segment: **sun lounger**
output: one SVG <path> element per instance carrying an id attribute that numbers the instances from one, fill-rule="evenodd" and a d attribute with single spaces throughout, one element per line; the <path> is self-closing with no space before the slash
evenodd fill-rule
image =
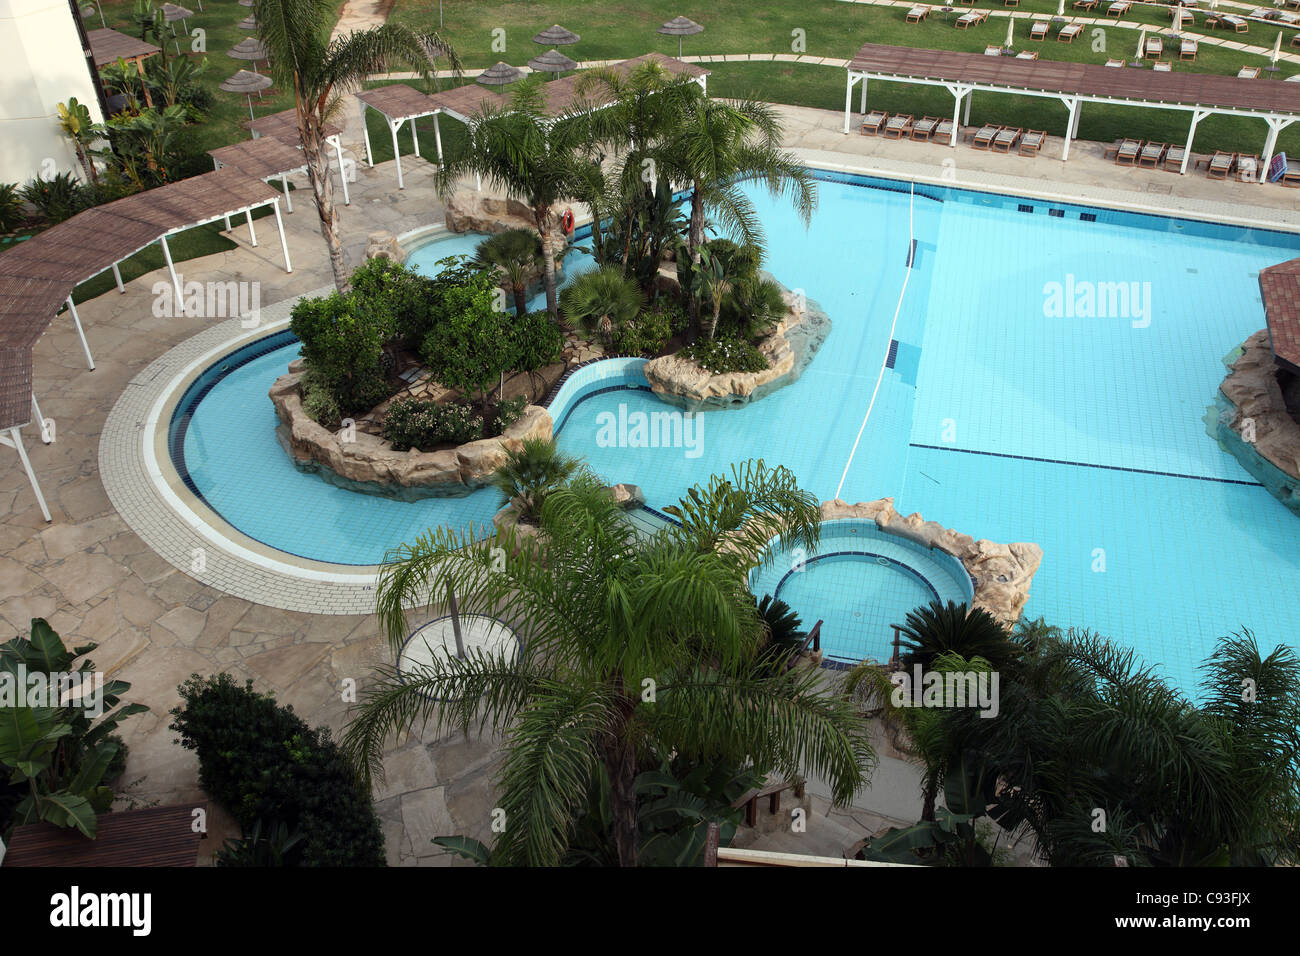
<path id="1" fill-rule="evenodd" d="M 1223 15 L 1219 17 L 1220 24 L 1227 28 L 1232 28 L 1236 32 L 1241 33 L 1248 32 L 1248 22 L 1243 18 L 1232 15 Z"/>
<path id="2" fill-rule="evenodd" d="M 1292 38 L 1289 45 L 1294 47 L 1296 46 L 1300 46 L 1300 33 L 1296 33 Z"/>
<path id="3" fill-rule="evenodd" d="M 1255 155 L 1241 154 L 1235 154 L 1236 179 L 1241 182 L 1257 182 L 1261 176 L 1262 172 L 1261 158 Z"/>
<path id="4" fill-rule="evenodd" d="M 1289 162 L 1278 181 L 1283 186 L 1293 188 L 1300 187 L 1300 167 L 1292 168 Z"/>
<path id="5" fill-rule="evenodd" d="M 1181 172 L 1185 153 L 1185 146 L 1171 145 L 1166 151 L 1163 162 L 1163 166 L 1166 171 L 1177 172 Z"/>
<path id="6" fill-rule="evenodd" d="M 1159 62 L 1154 63 L 1152 68 L 1154 72 L 1172 72 L 1172 68 L 1170 62 Z"/>
<path id="7" fill-rule="evenodd" d="M 1216 151 L 1210 159 L 1206 162 L 1208 178 L 1222 180 L 1226 179 L 1232 168 L 1235 157 L 1234 154 L 1221 151 Z"/>
<path id="8" fill-rule="evenodd" d="M 890 115 L 886 111 L 873 110 L 864 117 L 861 127 L 862 133 L 868 135 L 877 135 L 881 130 Z"/>
<path id="9" fill-rule="evenodd" d="M 1126 61 L 1122 59 L 1108 59 L 1104 65 L 1105 67 L 1118 68 L 1122 68 L 1126 66 Z"/>
<path id="10" fill-rule="evenodd" d="M 996 152 L 1008 153 L 1017 146 L 1023 133 L 1023 128 L 1007 128 L 1000 129 L 991 142 L 991 149 Z"/>
<path id="11" fill-rule="evenodd" d="M 1074 39 L 1082 33 L 1084 27 L 1080 24 L 1068 24 L 1061 28 L 1057 35 L 1057 41 L 1062 42 L 1071 43 Z"/>
<path id="12" fill-rule="evenodd" d="M 1108 5 L 1106 12 L 1108 16 L 1113 16 L 1119 19 L 1130 10 L 1132 4 L 1127 0 L 1115 0 Z"/>
<path id="13" fill-rule="evenodd" d="M 913 124 L 911 131 L 911 139 L 924 141 L 929 139 L 940 122 L 940 117 L 925 116 Z"/>
<path id="14" fill-rule="evenodd" d="M 1071 6 L 1075 9 L 1081 9 L 1085 11 L 1090 11 L 1098 5 L 1099 0 L 1076 0 Z"/>
<path id="15" fill-rule="evenodd" d="M 1278 14 L 1277 19 L 1279 22 L 1292 27 L 1300 25 L 1300 15 L 1292 13 L 1283 12 Z"/>
<path id="16" fill-rule="evenodd" d="M 1252 79 L 1256 79 L 1260 76 L 1261 67 L 1243 66 L 1237 73 L 1237 78 Z"/>
<path id="17" fill-rule="evenodd" d="M 1003 51 L 1001 46 L 993 45 L 987 45 L 983 55 L 990 56 L 1001 56 Z"/>
<path id="18" fill-rule="evenodd" d="M 1159 59 L 1163 52 L 1163 42 L 1161 36 L 1153 36 L 1146 39 L 1144 53 L 1144 57 Z"/>
<path id="19" fill-rule="evenodd" d="M 912 114 L 896 114 L 888 119 L 884 128 L 884 134 L 886 138 L 905 138 L 909 136 L 914 118 Z"/>
<path id="20" fill-rule="evenodd" d="M 1002 130 L 1001 126 L 986 124 L 977 131 L 973 136 L 972 147 L 979 150 L 989 150 L 995 136 Z"/>
<path id="21" fill-rule="evenodd" d="M 987 11 L 979 11 L 973 10 L 964 14 L 955 21 L 954 26 L 959 29 L 968 29 L 970 26 L 984 22 L 988 16 Z"/>
<path id="22" fill-rule="evenodd" d="M 1029 39 L 1039 41 L 1044 40 L 1047 36 L 1049 31 L 1050 25 L 1049 21 L 1037 20 L 1032 23 L 1029 34 Z M 1296 37 L 1300 37 L 1299 33 Z"/>
<path id="23" fill-rule="evenodd" d="M 1116 149 L 1115 160 L 1117 165 L 1126 166 L 1134 166 L 1143 144 L 1141 140 L 1125 139 L 1120 142 Z"/>
<path id="24" fill-rule="evenodd" d="M 1136 165 L 1143 168 L 1157 168 L 1163 159 L 1169 144 L 1150 142 L 1142 147 L 1137 158 Z"/>
<path id="25" fill-rule="evenodd" d="M 1019 146 L 1019 154 L 1023 156 L 1036 156 L 1041 149 L 1045 142 L 1047 135 L 1045 131 L 1029 130 L 1022 136 Z"/>
<path id="26" fill-rule="evenodd" d="M 1289 8 L 1300 9 L 1300 0 L 1285 0 L 1285 6 Z"/>
<path id="27" fill-rule="evenodd" d="M 917 5 L 910 8 L 906 15 L 906 22 L 913 23 L 918 23 L 927 18 L 930 8 L 926 6 Z"/>
<path id="28" fill-rule="evenodd" d="M 1019 0 L 1004 0 L 1004 6 L 1006 7 L 1019 6 Z"/>
<path id="29" fill-rule="evenodd" d="M 1016 56 L 1017 59 L 1028 60 L 1039 60 L 1039 52 L 1037 51 L 1021 50 Z"/>
<path id="30" fill-rule="evenodd" d="M 1185 23 L 1194 25 L 1195 21 L 1194 16 L 1190 11 L 1180 7 L 1174 7 L 1172 17 L 1175 28 L 1181 28 Z"/>
<path id="31" fill-rule="evenodd" d="M 1190 38 L 1180 38 L 1180 59 L 1189 60 L 1195 60 L 1198 48 L 1198 40 Z"/>
<path id="32" fill-rule="evenodd" d="M 931 142 L 949 146 L 953 143 L 955 135 L 955 126 L 953 121 L 949 119 L 942 119 L 935 128 L 930 138 Z"/>

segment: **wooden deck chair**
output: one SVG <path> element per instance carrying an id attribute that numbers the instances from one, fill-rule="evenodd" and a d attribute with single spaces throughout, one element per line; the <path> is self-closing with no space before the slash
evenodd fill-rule
<path id="1" fill-rule="evenodd" d="M 1296 33 L 1292 38 L 1289 45 L 1293 47 L 1300 46 L 1300 33 Z"/>
<path id="2" fill-rule="evenodd" d="M 1039 60 L 1039 52 L 1037 51 L 1023 50 L 1017 53 L 1015 58 L 1025 60 Z"/>
<path id="3" fill-rule="evenodd" d="M 1151 36 L 1146 39 L 1144 53 L 1144 58 L 1149 58 L 1160 59 L 1163 52 L 1163 39 L 1159 36 Z"/>
<path id="4" fill-rule="evenodd" d="M 1242 33 L 1248 32 L 1249 25 L 1245 19 L 1230 14 L 1228 15 L 1223 15 L 1219 18 L 1222 25 L 1232 28 L 1235 32 Z"/>
<path id="5" fill-rule="evenodd" d="M 884 134 L 886 138 L 907 138 L 910 134 L 914 117 L 910 114 L 895 114 L 888 119 L 884 128 Z"/>
<path id="6" fill-rule="evenodd" d="M 983 55 L 990 56 L 1001 56 L 1003 51 L 1001 46 L 993 45 L 987 45 Z"/>
<path id="7" fill-rule="evenodd" d="M 1080 24 L 1067 24 L 1061 28 L 1057 35 L 1058 42 L 1072 43 L 1073 40 L 1082 33 L 1084 27 Z"/>
<path id="8" fill-rule="evenodd" d="M 912 126 L 910 138 L 913 140 L 928 141 L 941 121 L 941 118 L 932 116 L 924 116 L 923 118 L 914 122 Z"/>
<path id="9" fill-rule="evenodd" d="M 1045 131 L 1033 130 L 1028 130 L 1021 139 L 1019 146 L 1019 154 L 1023 156 L 1029 156 L 1034 157 L 1038 154 L 1045 142 L 1047 135 Z"/>
<path id="10" fill-rule="evenodd" d="M 1166 151 L 1163 163 L 1163 168 L 1167 171 L 1181 173 L 1182 163 L 1186 152 L 1184 146 L 1172 145 Z"/>
<path id="11" fill-rule="evenodd" d="M 1071 6 L 1075 9 L 1081 9 L 1085 11 L 1090 11 L 1096 7 L 1101 0 L 1076 0 Z"/>
<path id="12" fill-rule="evenodd" d="M 1300 167 L 1292 167 L 1288 161 L 1287 165 L 1278 181 L 1283 186 L 1291 188 L 1300 187 Z"/>
<path id="13" fill-rule="evenodd" d="M 1158 61 L 1152 65 L 1153 72 L 1172 72 L 1172 67 L 1170 63 L 1166 61 Z"/>
<path id="14" fill-rule="evenodd" d="M 1117 165 L 1126 166 L 1134 166 L 1143 144 L 1142 140 L 1127 139 L 1120 141 L 1116 151 L 1115 160 Z"/>
<path id="15" fill-rule="evenodd" d="M 972 148 L 979 150 L 989 150 L 995 136 L 1002 130 L 1001 126 L 991 124 L 987 124 L 982 127 L 974 134 L 972 142 Z"/>
<path id="16" fill-rule="evenodd" d="M 1257 155 L 1243 154 L 1235 154 L 1235 160 L 1234 164 L 1237 182 L 1257 182 L 1264 174 L 1261 157 Z"/>
<path id="17" fill-rule="evenodd" d="M 1225 180 L 1233 166 L 1235 158 L 1234 154 L 1222 151 L 1216 151 L 1210 159 L 1205 162 L 1207 170 L 1207 179 Z"/>
<path id="18" fill-rule="evenodd" d="M 873 110 L 865 115 L 861 127 L 862 133 L 866 135 L 877 135 L 887 120 L 889 116 L 887 112 L 879 110 Z"/>
<path id="19" fill-rule="evenodd" d="M 1172 14 L 1173 24 L 1176 29 L 1180 28 L 1186 23 L 1194 26 L 1195 22 L 1194 15 L 1189 11 L 1182 7 L 1174 7 Z"/>
<path id="20" fill-rule="evenodd" d="M 1116 68 L 1122 68 L 1126 66 L 1126 61 L 1122 59 L 1108 59 L 1104 65 L 1105 67 Z"/>
<path id="21" fill-rule="evenodd" d="M 1187 60 L 1195 60 L 1197 55 L 1198 47 L 1198 42 L 1195 38 L 1180 38 L 1180 59 Z"/>
<path id="22" fill-rule="evenodd" d="M 1035 20 L 1032 24 L 1030 29 L 1029 36 L 1030 40 L 1043 41 L 1047 36 L 1049 31 L 1050 25 L 1049 21 L 1039 20 Z M 1297 38 L 1300 38 L 1300 34 L 1297 34 Z"/>
<path id="23" fill-rule="evenodd" d="M 911 23 L 919 23 L 927 18 L 930 8 L 926 6 L 917 5 L 910 8 L 906 15 L 906 22 Z"/>
<path id="24" fill-rule="evenodd" d="M 1113 16 L 1118 19 L 1128 12 L 1131 8 L 1131 2 L 1128 0 L 1114 0 L 1108 6 L 1106 12 L 1108 16 Z"/>
<path id="25" fill-rule="evenodd" d="M 992 152 L 1008 153 L 1018 145 L 1023 132 L 1022 128 L 1012 128 L 1008 127 L 1000 130 L 994 137 L 991 144 Z"/>
<path id="26" fill-rule="evenodd" d="M 1251 79 L 1256 79 L 1260 76 L 1261 68 L 1256 66 L 1243 66 L 1236 74 L 1238 78 Z"/>
<path id="27" fill-rule="evenodd" d="M 1154 169 L 1158 167 L 1163 159 L 1168 148 L 1168 144 L 1162 143 L 1148 142 L 1142 147 L 1137 158 L 1136 165 L 1140 167 Z"/>
<path id="28" fill-rule="evenodd" d="M 945 145 L 952 145 L 956 134 L 956 128 L 953 121 L 945 118 L 940 121 L 935 128 L 930 138 L 930 142 Z"/>

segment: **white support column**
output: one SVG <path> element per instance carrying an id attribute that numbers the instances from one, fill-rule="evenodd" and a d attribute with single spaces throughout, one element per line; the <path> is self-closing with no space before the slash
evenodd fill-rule
<path id="1" fill-rule="evenodd" d="M 274 213 L 285 262 L 285 272 L 292 273 L 292 268 L 278 200 L 273 203 L 273 209 Z"/>
<path id="2" fill-rule="evenodd" d="M 346 170 L 343 157 L 340 137 L 336 136 L 331 139 L 335 150 L 345 204 L 350 206 L 350 197 Z"/>
<path id="3" fill-rule="evenodd" d="M 1259 171 L 1258 180 L 1261 184 L 1267 182 L 1269 166 L 1271 162 L 1279 133 L 1295 120 L 1275 116 L 1265 117 L 1269 128 L 1263 153 L 1261 167 Z"/>
<path id="4" fill-rule="evenodd" d="M 416 118 L 412 117 L 408 122 L 410 123 L 413 144 L 414 154 L 416 157 L 420 157 L 420 153 L 418 139 L 418 133 L 416 123 Z"/>
<path id="5" fill-rule="evenodd" d="M 246 221 L 249 228 L 251 245 L 256 248 L 258 245 L 250 207 L 245 209 Z"/>
<path id="6" fill-rule="evenodd" d="M 852 94 L 854 82 L 854 73 L 849 69 L 846 73 L 846 89 L 844 109 L 844 121 L 843 132 L 847 135 L 850 131 Z"/>
<path id="7" fill-rule="evenodd" d="M 1080 101 L 1078 97 L 1061 97 L 1062 101 L 1069 109 L 1062 154 L 1062 162 L 1068 160 L 1069 148 L 1073 138 L 1077 132 L 1078 115 L 1080 111 Z"/>
<path id="8" fill-rule="evenodd" d="M 388 124 L 390 131 L 396 166 L 399 189 L 404 189 L 404 184 L 397 133 L 398 126 L 389 121 Z"/>
<path id="9" fill-rule="evenodd" d="M 285 199 L 287 212 L 292 213 L 292 204 L 289 186 L 287 178 L 287 173 L 281 175 L 282 186 Z"/>
<path id="10" fill-rule="evenodd" d="M 175 303 L 178 314 L 185 315 L 185 305 L 182 287 L 173 262 L 166 236 L 160 238 L 160 243 L 164 258 L 171 276 L 176 298 Z"/>
<path id="11" fill-rule="evenodd" d="M 0 444 L 8 445 L 16 450 L 38 502 L 43 516 L 46 522 L 52 521 L 51 516 L 24 447 L 21 440 L 20 430 L 16 427 L 8 430 L 8 436 L 0 435 Z"/>
<path id="12" fill-rule="evenodd" d="M 955 149 L 958 141 L 958 135 L 960 128 L 960 116 L 962 100 L 970 92 L 970 88 L 956 84 L 944 86 L 948 92 L 954 96 L 953 130 L 949 146 Z"/>
<path id="13" fill-rule="evenodd" d="M 33 423 L 40 431 L 41 439 L 44 444 L 50 444 L 54 441 L 45 428 L 45 419 L 40 409 L 34 391 L 31 396 L 31 405 L 33 417 Z"/>
<path id="14" fill-rule="evenodd" d="M 374 167 L 373 155 L 369 136 L 367 118 L 368 120 L 367 106 L 363 101 L 362 106 L 362 121 L 363 133 L 366 149 L 367 161 L 370 168 Z"/>
<path id="15" fill-rule="evenodd" d="M 438 162 L 440 166 L 443 164 L 443 154 L 442 143 L 440 134 L 439 117 L 439 113 L 433 113 L 433 121 Z"/>
<path id="16" fill-rule="evenodd" d="M 967 89 L 965 96 L 965 106 L 963 118 L 963 125 L 970 126 L 970 120 L 971 105 L 973 100 L 973 87 Z"/>
<path id="17" fill-rule="evenodd" d="M 228 233 L 232 230 L 232 226 L 229 215 L 224 215 L 224 231 Z"/>
<path id="18" fill-rule="evenodd" d="M 75 305 L 71 296 L 68 296 L 66 302 L 71 315 L 85 355 L 89 369 L 94 370 L 95 366 Z"/>
<path id="19" fill-rule="evenodd" d="M 1210 111 L 1206 110 L 1194 110 L 1186 144 L 1184 150 L 1184 154 L 1180 170 L 1180 174 L 1185 175 L 1191 158 L 1195 132 L 1199 124 L 1202 120 L 1210 115 Z"/>
<path id="20" fill-rule="evenodd" d="M 123 294 L 126 292 L 120 271 L 118 263 L 114 262 L 111 267 L 112 271 L 118 291 Z"/>
<path id="21" fill-rule="evenodd" d="M 482 183 L 481 174 L 476 172 L 476 187 L 477 191 L 482 192 Z"/>
<path id="22" fill-rule="evenodd" d="M 859 112 L 865 114 L 866 110 L 867 96 L 867 80 L 864 76 L 861 81 L 861 85 L 859 103 Z"/>

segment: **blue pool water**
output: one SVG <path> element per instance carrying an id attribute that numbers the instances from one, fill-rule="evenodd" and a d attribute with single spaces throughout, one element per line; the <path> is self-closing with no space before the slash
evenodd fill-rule
<path id="1" fill-rule="evenodd" d="M 1290 625 L 1300 581 L 1295 519 L 1207 436 L 1202 418 L 1225 372 L 1221 358 L 1264 323 L 1256 276 L 1260 268 L 1298 255 L 1300 237 L 935 188 L 919 189 L 910 217 L 917 245 L 909 278 L 909 195 L 898 183 L 823 181 L 813 227 L 806 231 L 790 209 L 760 193 L 753 195 L 766 229 L 769 271 L 821 304 L 833 320 L 831 335 L 799 381 L 743 409 L 704 413 L 698 458 L 681 448 L 603 448 L 596 440 L 602 412 L 665 410 L 645 389 L 597 391 L 565 408 L 558 442 L 611 480 L 639 483 L 653 508 L 673 502 L 692 484 L 749 456 L 787 465 L 819 499 L 834 497 L 886 353 L 894 352 L 840 495 L 851 502 L 893 495 L 899 512 L 915 512 L 980 538 L 1038 542 L 1045 554 L 1026 612 L 1055 623 L 1093 629 L 1132 646 L 1189 690 L 1215 638 L 1246 625 L 1267 645 L 1294 640 Z M 216 384 L 195 410 L 184 439 L 185 458 L 197 488 L 234 526 L 279 549 L 327 561 L 368 564 L 433 523 L 466 527 L 489 519 L 498 502 L 494 493 L 409 503 L 351 494 L 297 471 L 274 443 L 275 416 L 265 392 L 296 350 L 292 344 L 248 363 Z M 1136 283 L 1136 307 L 1114 317 L 1105 309 L 1046 310 L 1051 283 L 1077 290 L 1087 283 Z M 906 277 L 907 289 L 891 339 L 890 324 Z"/>

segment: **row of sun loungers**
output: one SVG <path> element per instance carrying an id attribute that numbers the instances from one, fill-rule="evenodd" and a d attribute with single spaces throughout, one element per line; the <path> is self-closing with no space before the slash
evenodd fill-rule
<path id="1" fill-rule="evenodd" d="M 982 23 L 988 19 L 988 12 L 973 10 L 963 14 L 954 22 L 954 26 L 959 29 L 968 29 L 970 26 Z"/>
<path id="2" fill-rule="evenodd" d="M 1245 18 L 1229 14 L 1211 14 L 1206 17 L 1204 24 L 1207 28 L 1214 29 L 1218 28 L 1231 29 L 1239 33 L 1248 33 L 1249 25 Z"/>
<path id="3" fill-rule="evenodd" d="M 953 144 L 954 122 L 949 118 L 926 116 L 918 120 L 911 114 L 890 114 L 880 110 L 873 110 L 864 117 L 861 129 L 864 135 L 883 135 L 887 138 L 932 142 L 948 145 Z M 1046 132 L 990 125 L 986 125 L 974 133 L 974 147 L 978 149 L 991 149 L 998 152 L 1010 152 L 1017 147 L 1021 155 L 1035 156 L 1046 140 Z"/>

